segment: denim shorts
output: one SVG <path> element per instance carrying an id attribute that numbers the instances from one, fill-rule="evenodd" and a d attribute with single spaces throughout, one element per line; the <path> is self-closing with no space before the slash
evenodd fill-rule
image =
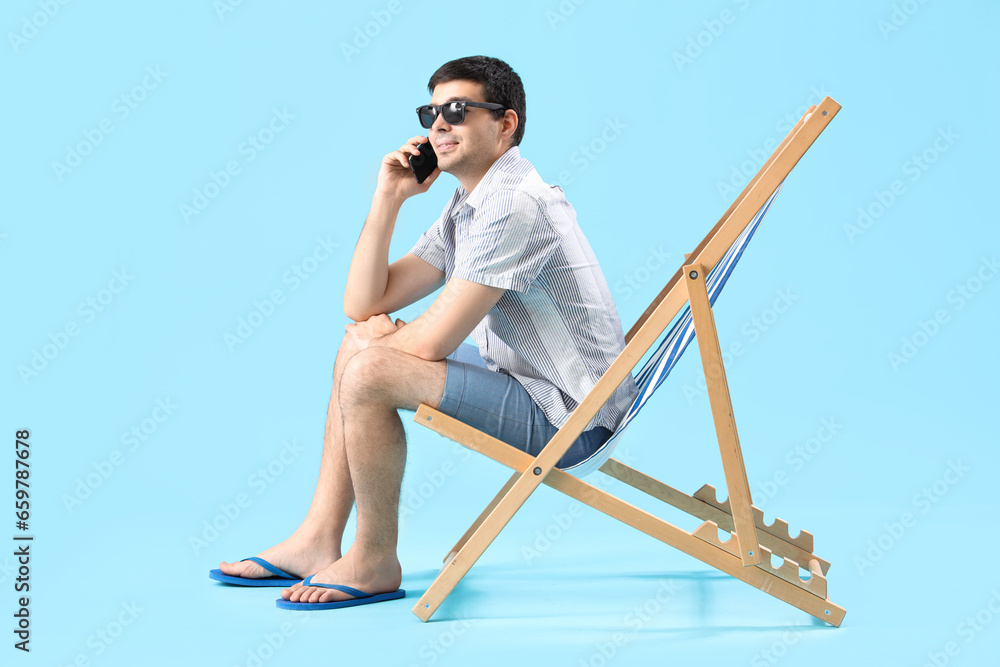
<path id="1" fill-rule="evenodd" d="M 447 371 L 445 388 L 438 410 L 458 420 L 482 431 L 533 456 L 538 455 L 558 429 L 548 421 L 542 409 L 538 406 L 520 383 L 510 375 L 488 369 L 476 346 L 464 342 L 451 354 L 446 357 Z M 605 427 L 597 426 L 582 433 L 557 463 L 556 468 L 567 468 L 587 458 L 610 438 L 612 432 Z"/>

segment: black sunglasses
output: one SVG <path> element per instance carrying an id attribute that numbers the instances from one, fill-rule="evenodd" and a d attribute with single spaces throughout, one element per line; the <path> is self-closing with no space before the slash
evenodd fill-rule
<path id="1" fill-rule="evenodd" d="M 421 106 L 416 109 L 422 128 L 430 129 L 439 113 L 443 116 L 445 121 L 450 124 L 461 124 L 464 120 L 466 107 L 475 107 L 493 110 L 508 109 L 503 105 L 492 103 L 482 103 L 463 101 L 453 101 L 438 105 L 431 104 Z"/>

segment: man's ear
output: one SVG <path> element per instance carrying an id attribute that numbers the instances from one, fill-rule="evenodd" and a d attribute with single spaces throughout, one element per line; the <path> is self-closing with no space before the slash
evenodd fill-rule
<path id="1" fill-rule="evenodd" d="M 508 137 L 512 137 L 516 130 L 519 123 L 519 119 L 516 113 L 513 109 L 506 109 L 503 119 L 503 132 L 506 134 L 509 128 L 509 132 Z"/>

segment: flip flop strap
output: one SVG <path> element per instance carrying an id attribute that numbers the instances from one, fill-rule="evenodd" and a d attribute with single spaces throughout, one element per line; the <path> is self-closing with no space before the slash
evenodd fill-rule
<path id="1" fill-rule="evenodd" d="M 294 580 L 299 580 L 300 578 L 283 571 L 262 558 L 256 557 L 250 557 L 242 560 L 248 560 L 255 563 L 264 568 L 264 569 L 277 576 Z"/>
<path id="2" fill-rule="evenodd" d="M 318 583 L 313 583 L 312 578 L 316 575 L 311 575 L 302 582 L 303 586 L 313 586 L 337 590 L 347 593 L 359 599 L 369 597 L 373 595 L 345 585 Z"/>

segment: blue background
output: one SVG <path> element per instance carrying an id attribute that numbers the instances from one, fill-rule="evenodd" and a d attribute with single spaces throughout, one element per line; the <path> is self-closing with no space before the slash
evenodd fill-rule
<path id="1" fill-rule="evenodd" d="M 329 664 L 342 659 L 395 665 L 530 664 L 839 664 L 865 656 L 863 663 L 987 664 L 998 649 L 1000 580 L 989 559 L 996 551 L 996 333 L 1000 288 L 993 266 L 1000 243 L 995 210 L 998 5 L 988 2 L 662 2 L 353 3 L 73 2 L 11 0 L 2 12 L 5 107 L 0 255 L 3 301 L 2 433 L 12 447 L 16 428 L 31 429 L 32 653 L 12 649 L 14 557 L 0 556 L 5 664 L 173 665 Z M 507 478 L 507 470 L 403 419 L 410 436 L 400 546 L 407 600 L 309 616 L 275 609 L 276 589 L 236 590 L 214 585 L 205 575 L 218 561 L 247 557 L 286 537 L 303 516 L 314 489 L 335 352 L 343 333 L 342 295 L 349 259 L 369 206 L 381 157 L 421 131 L 412 108 L 429 100 L 425 82 L 447 60 L 474 54 L 500 56 L 522 76 L 529 104 L 521 150 L 547 182 L 562 184 L 597 254 L 627 330 L 807 106 L 828 93 L 844 107 L 794 171 L 715 309 L 722 347 L 742 342 L 742 353 L 727 358 L 732 397 L 755 504 L 816 535 L 816 553 L 830 561 L 830 598 L 848 611 L 839 630 L 543 487 L 533 496 L 427 625 L 408 611 L 435 574 L 445 553 Z M 629 433 L 620 451 L 635 466 L 684 491 L 724 482 L 697 353 L 691 349 Z M 402 255 L 439 214 L 458 181 L 445 174 L 427 194 L 409 200 L 400 213 L 390 255 Z M 225 338 L 277 289 L 282 300 L 245 341 L 228 346 Z M 231 160 L 240 168 L 196 216 L 181 213 Z M 699 523 L 610 483 L 603 486 L 689 530 Z M 276 111 L 293 117 L 252 157 L 244 142 L 269 126 Z M 337 249 L 313 263 L 319 240 Z M 3 497 L 12 494 L 10 459 Z M 429 302 L 402 311 L 407 321 Z M 312 269 L 295 283 L 294 266 Z M 66 153 L 84 143 L 79 161 Z"/>

